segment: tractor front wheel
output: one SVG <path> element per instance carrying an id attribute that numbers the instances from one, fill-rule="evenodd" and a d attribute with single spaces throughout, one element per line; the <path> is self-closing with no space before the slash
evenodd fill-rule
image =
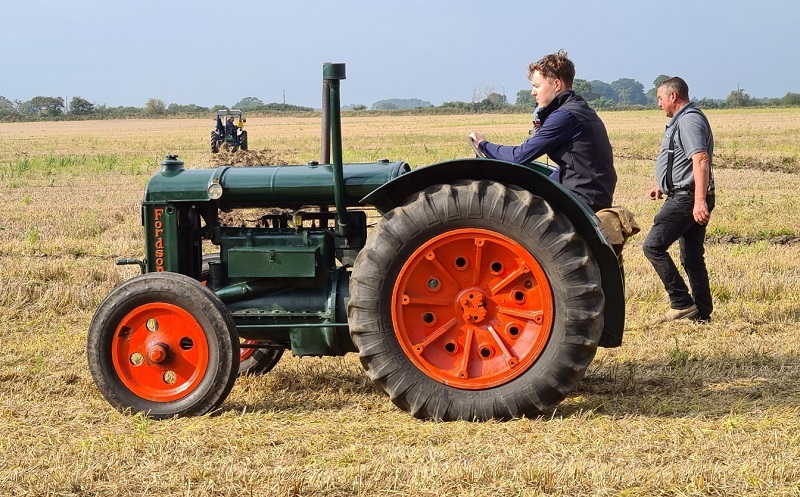
<path id="1" fill-rule="evenodd" d="M 348 316 L 351 335 L 367 374 L 400 407 L 416 417 L 443 420 L 473 420 L 504 419 L 539 415 L 559 403 L 577 385 L 595 354 L 603 325 L 604 300 L 599 269 L 587 245 L 564 215 L 554 211 L 546 201 L 521 188 L 489 181 L 461 180 L 452 185 L 436 185 L 421 192 L 390 212 L 376 225 L 355 262 L 351 278 Z"/>
<path id="2" fill-rule="evenodd" d="M 224 305 L 210 290 L 192 278 L 177 273 L 148 273 L 125 282 L 112 291 L 99 306 L 90 325 L 87 342 L 89 369 L 100 392 L 112 406 L 122 411 L 142 412 L 153 418 L 200 415 L 215 409 L 225 400 L 235 381 L 238 370 L 239 342 L 234 322 Z"/>

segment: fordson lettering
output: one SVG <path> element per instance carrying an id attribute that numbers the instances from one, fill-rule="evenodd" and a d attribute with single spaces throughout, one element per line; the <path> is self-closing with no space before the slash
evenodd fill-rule
<path id="1" fill-rule="evenodd" d="M 155 264 L 157 273 L 165 271 L 164 264 L 164 257 L 163 226 L 163 222 L 160 220 L 164 210 L 163 208 L 154 209 L 154 214 L 155 222 L 154 220 L 155 254 Z"/>

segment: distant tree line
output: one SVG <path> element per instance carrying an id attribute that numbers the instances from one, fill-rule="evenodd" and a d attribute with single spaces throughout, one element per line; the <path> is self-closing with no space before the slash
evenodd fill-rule
<path id="1" fill-rule="evenodd" d="M 656 92 L 659 85 L 670 76 L 660 75 L 653 82 L 653 87 L 645 92 L 642 84 L 634 79 L 624 78 L 608 83 L 598 80 L 589 81 L 581 79 L 574 79 L 573 89 L 588 101 L 593 108 L 607 110 L 615 110 L 645 108 L 652 108 L 657 105 Z M 508 102 L 505 95 L 499 94 L 491 88 L 474 91 L 472 102 L 455 101 L 443 103 L 441 107 L 474 113 L 498 111 L 516 108 L 531 109 L 536 105 L 530 89 L 520 90 L 513 105 Z M 753 98 L 742 89 L 738 88 L 730 93 L 726 99 L 713 99 L 705 97 L 694 101 L 703 108 L 732 108 L 762 106 L 800 106 L 800 94 L 788 92 L 784 97 L 774 98 Z"/>
<path id="2" fill-rule="evenodd" d="M 418 99 L 388 99 L 386 100 L 382 100 L 374 103 L 371 108 L 373 110 L 410 110 L 428 108 L 434 106 L 429 102 Z M 354 106 L 353 110 L 360 110 L 355 106 Z M 364 111 L 366 106 L 359 106 L 365 108 L 359 109 Z"/>
<path id="3" fill-rule="evenodd" d="M 149 98 L 142 107 L 126 106 L 112 107 L 93 103 L 79 96 L 72 97 L 67 103 L 62 97 L 37 96 L 27 101 L 13 100 L 0 96 L 0 120 L 62 119 L 152 117 L 161 117 L 210 114 L 220 109 L 234 108 L 253 113 L 276 113 L 313 112 L 313 108 L 281 103 L 266 103 L 255 97 L 245 97 L 230 107 L 222 105 L 207 107 L 191 104 L 164 103 L 160 98 Z M 378 101 L 371 106 L 370 111 L 409 111 L 417 113 L 468 113 L 529 111 L 536 104 L 528 89 L 517 92 L 514 104 L 509 103 L 507 97 L 490 87 L 474 90 L 471 102 L 458 101 L 444 102 L 438 107 L 420 99 L 390 99 Z M 587 100 L 593 108 L 606 110 L 652 108 L 656 106 L 656 88 L 669 76 L 659 75 L 653 82 L 653 87 L 645 92 L 644 85 L 634 79 L 622 78 L 610 83 L 594 80 L 575 79 L 573 89 Z M 701 98 L 694 101 L 703 108 L 733 108 L 763 106 L 800 106 L 800 93 L 789 92 L 784 97 L 770 98 L 754 98 L 747 94 L 744 89 L 736 88 L 724 99 Z M 343 110 L 360 112 L 369 110 L 363 103 L 343 107 Z"/>
<path id="4" fill-rule="evenodd" d="M 658 86 L 671 76 L 659 75 L 653 82 L 653 86 L 645 93 L 643 85 L 638 81 L 627 78 L 622 78 L 610 83 L 597 80 L 588 81 L 581 79 L 575 79 L 573 89 L 595 108 L 608 110 L 638 108 L 649 108 L 657 105 L 656 94 Z M 747 94 L 744 89 L 739 88 L 731 91 L 726 99 L 713 99 L 705 97 L 693 100 L 702 108 L 733 108 L 759 106 L 800 106 L 800 94 L 788 92 L 784 97 L 772 98 L 754 98 Z M 531 106 L 535 104 L 529 90 L 522 90 L 517 93 L 515 105 L 520 106 Z"/>
<path id="5" fill-rule="evenodd" d="M 265 103 L 255 97 L 246 97 L 232 106 L 216 105 L 210 108 L 193 104 L 184 105 L 175 103 L 166 104 L 159 98 L 149 98 L 143 107 L 126 106 L 110 107 L 103 105 L 97 105 L 79 96 L 71 98 L 67 104 L 62 97 L 37 96 L 27 101 L 11 100 L 0 95 L 0 119 L 9 120 L 25 120 L 33 118 L 46 118 L 88 117 L 103 118 L 152 117 L 203 114 L 209 114 L 221 109 L 234 108 L 251 112 L 309 112 L 315 109 L 283 103 Z"/>

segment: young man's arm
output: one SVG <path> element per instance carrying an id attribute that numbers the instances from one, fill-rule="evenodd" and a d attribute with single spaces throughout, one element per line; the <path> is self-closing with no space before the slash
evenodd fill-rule
<path id="1" fill-rule="evenodd" d="M 545 122 L 537 133 L 518 146 L 500 145 L 486 141 L 479 142 L 479 148 L 490 158 L 497 159 L 520 164 L 528 162 L 556 149 L 562 145 L 576 139 L 580 136 L 581 129 L 580 122 L 568 112 L 560 111 L 555 111 Z"/>

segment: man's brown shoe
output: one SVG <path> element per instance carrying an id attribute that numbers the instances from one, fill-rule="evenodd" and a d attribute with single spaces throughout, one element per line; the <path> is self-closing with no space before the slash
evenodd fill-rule
<path id="1" fill-rule="evenodd" d="M 698 311 L 697 306 L 693 304 L 689 307 L 684 309 L 670 309 L 665 315 L 664 320 L 668 321 L 684 319 L 689 319 L 693 318 L 698 315 Z"/>

